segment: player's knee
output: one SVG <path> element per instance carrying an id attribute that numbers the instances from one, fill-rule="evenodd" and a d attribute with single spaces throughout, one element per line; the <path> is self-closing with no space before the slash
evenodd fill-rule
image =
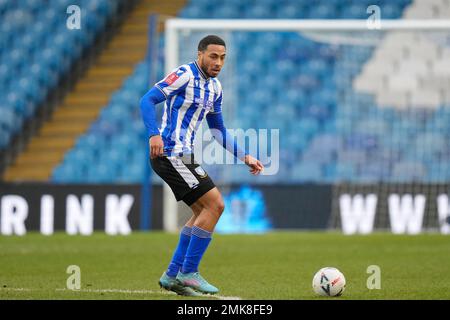
<path id="1" fill-rule="evenodd" d="M 209 212 L 210 212 L 214 215 L 216 219 L 219 219 L 224 210 L 225 205 L 224 204 L 223 200 L 220 198 L 210 205 L 208 207 Z"/>
<path id="2" fill-rule="evenodd" d="M 221 198 L 217 206 L 217 210 L 220 212 L 221 215 L 222 213 L 225 209 L 225 204 Z"/>
<path id="3" fill-rule="evenodd" d="M 216 213 L 220 216 L 223 212 L 225 208 L 225 203 L 224 205 L 223 199 L 219 199 L 216 204 L 216 208 L 215 209 Z"/>

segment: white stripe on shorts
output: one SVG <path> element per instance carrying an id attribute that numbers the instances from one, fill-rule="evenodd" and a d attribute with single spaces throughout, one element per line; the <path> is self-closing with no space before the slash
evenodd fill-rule
<path id="1" fill-rule="evenodd" d="M 182 161 L 180 158 L 173 156 L 167 158 L 171 163 L 174 168 L 181 176 L 191 189 L 197 186 L 199 183 L 198 179 L 195 176 L 187 167 Z"/>

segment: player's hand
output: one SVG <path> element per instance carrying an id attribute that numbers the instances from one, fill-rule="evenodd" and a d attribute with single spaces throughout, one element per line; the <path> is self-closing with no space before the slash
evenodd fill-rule
<path id="1" fill-rule="evenodd" d="M 149 140 L 149 144 L 150 154 L 151 159 L 155 159 L 156 158 L 163 155 L 164 145 L 162 139 L 160 135 L 154 135 L 156 136 L 152 136 Z"/>
<path id="2" fill-rule="evenodd" d="M 250 167 L 250 171 L 253 175 L 257 175 L 263 171 L 264 167 L 262 163 L 260 161 L 249 155 L 246 155 L 244 159 L 244 163 L 248 166 Z"/>

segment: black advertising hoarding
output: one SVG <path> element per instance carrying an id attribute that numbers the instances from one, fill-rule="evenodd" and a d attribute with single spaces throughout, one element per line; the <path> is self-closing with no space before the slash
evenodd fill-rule
<path id="1" fill-rule="evenodd" d="M 263 194 L 266 203 L 267 215 L 271 221 L 273 229 L 323 229 L 327 227 L 331 211 L 331 205 L 332 187 L 329 185 L 306 185 L 274 185 L 252 186 L 257 189 L 260 189 Z"/>
<path id="2" fill-rule="evenodd" d="M 332 189 L 331 185 L 248 185 L 244 184 L 224 187 L 219 187 L 224 199 L 225 209 L 215 229 L 217 232 L 228 233 L 246 233 L 265 232 L 270 230 L 291 229 L 311 230 L 326 229 L 330 218 Z"/>
<path id="3" fill-rule="evenodd" d="M 225 210 L 215 230 L 219 232 L 261 232 L 284 229 L 315 230 L 333 229 L 348 234 L 363 234 L 375 231 L 385 231 L 402 234 L 415 234 L 427 231 L 439 232 L 445 234 L 450 234 L 450 212 L 449 185 L 400 184 L 358 185 L 308 185 L 239 185 L 219 187 L 225 202 Z M 102 231 L 111 235 L 122 235 L 141 230 L 161 230 L 163 218 L 163 189 L 161 185 L 153 186 L 151 198 L 152 213 L 142 212 L 141 185 L 66 185 L 44 184 L 5 184 L 0 184 L 0 235 L 22 235 L 29 231 L 38 231 L 45 234 L 61 231 L 71 234 L 89 235 L 94 231 Z M 152 217 L 148 225 L 142 222 L 146 216 Z"/>
<path id="4" fill-rule="evenodd" d="M 46 184 L 0 184 L 0 235 L 22 235 L 29 231 L 37 231 L 48 235 L 58 231 L 74 234 L 88 235 L 95 231 L 102 231 L 111 235 L 119 235 L 128 234 L 134 231 L 143 230 L 141 206 L 141 185 L 68 185 Z M 219 187 L 225 199 L 227 212 L 222 216 L 218 230 L 226 232 L 227 217 L 236 222 L 236 218 L 227 216 L 237 214 L 241 220 L 246 218 L 246 211 L 251 213 L 247 217 L 251 227 L 260 229 L 233 228 L 233 231 L 251 232 L 260 230 L 265 231 L 273 229 L 322 229 L 327 226 L 331 210 L 331 186 L 319 186 L 311 185 L 289 186 L 262 185 L 254 186 L 237 186 Z M 163 189 L 160 184 L 152 187 L 151 204 L 152 208 L 150 226 L 151 230 L 162 230 Z M 265 222 L 263 230 L 261 222 Z"/>
<path id="5" fill-rule="evenodd" d="M 139 185 L 73 185 L 39 184 L 0 184 L 1 205 L 0 210 L 0 224 L 1 234 L 6 235 L 15 234 L 19 235 L 24 234 L 28 231 L 38 231 L 49 235 L 56 231 L 65 231 L 69 234 L 76 234 L 89 235 L 95 230 L 102 230 L 111 235 L 127 234 L 140 228 L 140 215 L 141 201 Z"/>
<path id="6" fill-rule="evenodd" d="M 333 187 L 333 198 L 332 213 L 329 228 L 342 230 L 346 234 L 352 234 L 356 233 L 367 234 L 376 230 L 383 231 L 389 231 L 396 234 L 417 234 L 428 231 L 450 234 L 450 209 L 449 196 L 450 186 L 443 184 L 390 184 L 368 185 L 355 185 L 343 184 Z"/>

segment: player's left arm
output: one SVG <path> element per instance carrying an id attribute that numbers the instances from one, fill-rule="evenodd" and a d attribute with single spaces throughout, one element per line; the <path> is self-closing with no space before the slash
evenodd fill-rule
<path id="1" fill-rule="evenodd" d="M 223 91 L 219 80 L 214 80 L 218 90 L 218 95 L 214 102 L 213 108 L 206 116 L 209 128 L 210 128 L 214 137 L 223 147 L 237 158 L 244 162 L 249 167 L 252 174 L 256 175 L 263 171 L 264 167 L 262 163 L 257 159 L 251 156 L 238 146 L 237 139 L 228 132 L 224 124 L 222 113 Z"/>
<path id="2" fill-rule="evenodd" d="M 207 114 L 206 119 L 214 137 L 222 146 L 236 157 L 244 162 L 248 166 L 250 167 L 250 172 L 255 175 L 258 175 L 264 168 L 263 164 L 257 159 L 253 157 L 243 150 L 238 144 L 236 138 L 229 133 L 224 124 L 223 117 L 221 112 L 213 112 Z"/>

